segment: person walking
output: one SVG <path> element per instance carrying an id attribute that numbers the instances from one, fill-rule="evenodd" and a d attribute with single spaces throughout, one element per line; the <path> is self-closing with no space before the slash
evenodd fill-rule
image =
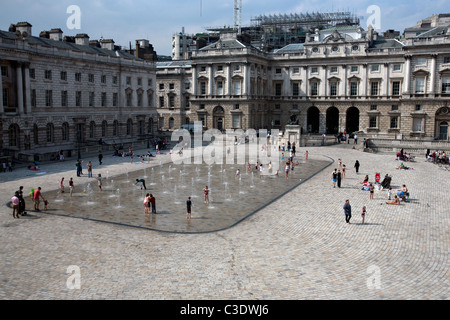
<path id="1" fill-rule="evenodd" d="M 103 155 L 101 151 L 99 151 L 98 159 L 99 163 L 99 165 L 102 165 Z"/>
<path id="2" fill-rule="evenodd" d="M 101 174 L 98 174 L 98 178 L 97 178 L 99 190 L 102 191 L 102 178 Z"/>
<path id="3" fill-rule="evenodd" d="M 191 197 L 188 197 L 188 199 L 186 203 L 187 205 L 187 219 L 190 220 L 191 218 L 192 204 Z"/>
<path id="4" fill-rule="evenodd" d="M 144 208 L 144 213 L 146 216 L 149 212 L 150 194 L 146 194 L 145 198 L 143 202 Z"/>
<path id="5" fill-rule="evenodd" d="M 65 192 L 64 181 L 64 179 L 66 178 L 62 177 L 59 183 L 60 193 L 64 193 Z"/>
<path id="6" fill-rule="evenodd" d="M 207 185 L 203 190 L 204 194 L 204 202 L 205 204 L 209 204 L 209 190 Z"/>
<path id="7" fill-rule="evenodd" d="M 354 144 L 356 145 L 358 142 L 358 137 L 355 133 L 354 138 Z"/>
<path id="8" fill-rule="evenodd" d="M 14 196 L 13 196 L 11 200 L 13 209 L 13 218 L 16 219 L 16 218 L 19 219 L 19 206 L 20 202 L 19 197 L 19 192 L 16 191 Z"/>
<path id="9" fill-rule="evenodd" d="M 337 175 L 337 184 L 338 188 L 341 188 L 342 176 L 341 170 L 338 170 Z"/>
<path id="10" fill-rule="evenodd" d="M 370 195 L 370 199 L 373 200 L 374 198 L 374 188 L 373 184 L 370 184 L 369 189 Z"/>
<path id="11" fill-rule="evenodd" d="M 357 159 L 354 166 L 354 167 L 356 171 L 357 175 L 359 173 L 360 165 L 359 161 Z"/>
<path id="12" fill-rule="evenodd" d="M 349 200 L 346 200 L 345 204 L 343 208 L 344 209 L 345 217 L 347 225 L 351 224 L 350 223 L 351 217 L 352 217 L 351 212 L 351 206 Z"/>
<path id="13" fill-rule="evenodd" d="M 336 188 L 337 178 L 337 169 L 335 169 L 332 173 L 333 188 Z"/>

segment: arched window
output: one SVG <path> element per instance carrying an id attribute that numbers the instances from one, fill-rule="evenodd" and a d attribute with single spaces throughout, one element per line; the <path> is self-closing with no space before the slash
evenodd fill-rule
<path id="1" fill-rule="evenodd" d="M 107 125 L 108 127 L 107 121 L 103 121 L 102 124 L 102 137 L 106 137 L 107 133 Z"/>
<path id="2" fill-rule="evenodd" d="M 62 128 L 62 141 L 68 141 L 69 139 L 69 124 L 67 123 L 63 123 Z"/>
<path id="3" fill-rule="evenodd" d="M 95 137 L 95 131 L 96 125 L 94 121 L 92 121 L 91 123 L 90 121 L 89 132 L 89 137 L 90 139 L 94 139 Z"/>
<path id="4" fill-rule="evenodd" d="M 12 147 L 19 147 L 19 135 L 20 129 L 18 125 L 16 124 L 12 124 L 9 128 L 9 146 Z"/>
<path id="5" fill-rule="evenodd" d="M 127 124 L 127 136 L 132 136 L 133 134 L 133 121 L 130 119 L 128 119 Z"/>
<path id="6" fill-rule="evenodd" d="M 113 124 L 113 136 L 118 136 L 119 134 L 119 123 L 116 119 Z"/>
<path id="7" fill-rule="evenodd" d="M 34 124 L 33 128 L 34 144 L 35 145 L 39 145 L 39 129 L 37 124 Z"/>
<path id="8" fill-rule="evenodd" d="M 46 129 L 47 143 L 53 143 L 54 141 L 54 125 L 52 123 L 48 123 L 50 124 L 47 124 Z"/>

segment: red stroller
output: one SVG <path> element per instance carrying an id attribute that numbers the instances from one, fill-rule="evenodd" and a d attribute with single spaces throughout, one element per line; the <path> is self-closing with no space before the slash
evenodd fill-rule
<path id="1" fill-rule="evenodd" d="M 376 173 L 375 177 L 375 181 L 376 183 L 380 183 L 381 178 L 381 174 L 380 173 Z"/>

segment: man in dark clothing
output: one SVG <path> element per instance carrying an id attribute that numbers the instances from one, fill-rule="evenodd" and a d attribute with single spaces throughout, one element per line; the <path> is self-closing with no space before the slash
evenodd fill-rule
<path id="1" fill-rule="evenodd" d="M 102 165 L 102 161 L 103 157 L 102 152 L 100 151 L 98 156 L 99 164 L 100 165 Z"/>
<path id="2" fill-rule="evenodd" d="M 141 183 L 142 183 L 141 187 L 141 191 L 143 187 L 146 191 L 147 189 L 145 184 L 145 180 L 143 179 L 136 179 L 136 184 Z"/>
<path id="3" fill-rule="evenodd" d="M 349 200 L 346 200 L 344 207 L 343 207 L 346 219 L 346 223 L 349 224 L 350 224 L 350 220 L 352 216 L 351 213 L 351 204 L 350 206 Z"/>

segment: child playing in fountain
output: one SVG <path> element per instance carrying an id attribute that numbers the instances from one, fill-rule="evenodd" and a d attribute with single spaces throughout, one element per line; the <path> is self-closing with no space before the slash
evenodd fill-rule
<path id="1" fill-rule="evenodd" d="M 102 178 L 101 174 L 98 174 L 98 178 L 97 178 L 99 190 L 102 191 Z"/>

